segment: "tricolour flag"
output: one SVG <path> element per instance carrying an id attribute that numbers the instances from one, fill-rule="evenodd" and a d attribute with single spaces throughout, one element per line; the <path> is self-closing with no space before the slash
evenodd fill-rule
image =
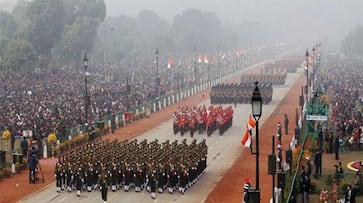
<path id="1" fill-rule="evenodd" d="M 207 64 L 209 63 L 209 60 L 207 55 L 205 55 L 204 58 L 204 63 Z"/>
<path id="2" fill-rule="evenodd" d="M 168 66 L 169 70 L 174 63 L 173 59 L 171 58 L 169 58 L 168 62 Z"/>
<path id="3" fill-rule="evenodd" d="M 252 142 L 251 133 L 253 128 L 256 126 L 256 122 L 252 116 L 251 115 L 250 113 L 246 126 L 246 129 L 241 141 L 241 144 L 246 147 L 249 147 L 250 149 Z"/>
<path id="4" fill-rule="evenodd" d="M 198 58 L 198 63 L 202 63 L 202 55 L 199 55 Z"/>

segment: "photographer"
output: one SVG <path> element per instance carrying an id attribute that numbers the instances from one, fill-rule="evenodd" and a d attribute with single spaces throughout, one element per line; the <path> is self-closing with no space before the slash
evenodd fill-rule
<path id="1" fill-rule="evenodd" d="M 36 182 L 37 177 L 36 176 L 36 170 L 38 162 L 37 156 L 37 152 L 36 148 L 32 147 L 32 149 L 28 155 L 28 159 L 29 173 L 29 184 L 35 184 Z"/>

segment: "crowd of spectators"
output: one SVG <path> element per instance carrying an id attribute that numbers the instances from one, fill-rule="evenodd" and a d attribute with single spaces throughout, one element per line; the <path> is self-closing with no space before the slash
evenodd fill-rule
<path id="1" fill-rule="evenodd" d="M 0 131 L 8 128 L 21 135 L 23 130 L 32 130 L 34 136 L 43 137 L 54 131 L 57 126 L 65 126 L 69 128 L 84 124 L 85 100 L 85 70 L 80 61 L 80 65 L 64 66 L 46 70 L 29 67 L 29 70 L 13 70 L 3 71 L 0 77 L 0 97 L 2 104 L 0 108 L 1 115 L 0 120 Z M 88 113 L 88 121 L 94 121 L 103 117 L 124 111 L 129 108 L 142 104 L 159 96 L 175 91 L 178 83 L 180 89 L 194 85 L 194 73 L 193 60 L 188 56 L 180 60 L 179 68 L 174 70 L 168 68 L 165 58 L 160 58 L 158 71 L 160 80 L 159 89 L 156 93 L 156 66 L 154 57 L 144 58 L 146 57 L 127 58 L 116 64 L 97 64 L 90 62 L 88 69 L 88 95 L 90 95 L 90 101 Z M 208 65 L 212 72 L 218 72 L 221 64 L 223 66 L 224 74 L 233 71 L 232 66 L 233 60 L 226 60 L 218 64 L 213 62 Z M 202 78 L 206 71 L 200 63 L 198 67 L 198 77 Z M 261 50 L 252 54 L 246 53 L 255 58 L 267 55 Z M 127 82 L 130 86 L 130 92 L 126 91 Z"/>
<path id="2" fill-rule="evenodd" d="M 321 86 L 324 91 L 326 91 L 330 98 L 331 106 L 331 113 L 330 117 L 335 129 L 341 137 L 339 139 L 346 141 L 351 138 L 355 130 L 359 130 L 362 125 L 362 112 L 358 105 L 357 101 L 362 101 L 362 93 L 363 83 L 362 79 L 363 75 L 363 62 L 358 60 L 346 59 L 341 59 L 329 64 L 328 73 L 321 75 L 319 81 L 323 81 Z"/>

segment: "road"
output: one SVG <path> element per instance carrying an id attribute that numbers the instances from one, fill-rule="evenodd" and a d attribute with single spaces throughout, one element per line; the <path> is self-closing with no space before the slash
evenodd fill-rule
<path id="1" fill-rule="evenodd" d="M 242 150 L 249 150 L 240 144 L 240 141 L 245 129 L 245 124 L 248 116 L 251 111 L 251 104 L 238 104 L 234 111 L 233 126 L 227 131 L 225 135 L 221 136 L 215 132 L 208 138 L 205 133 L 201 135 L 195 135 L 194 137 L 199 143 L 202 139 L 206 139 L 208 147 L 208 163 L 205 175 L 199 181 L 186 191 L 184 195 L 178 193 L 170 194 L 166 192 L 157 195 L 156 199 L 152 200 L 148 192 L 137 193 L 133 190 L 126 192 L 120 190 L 116 192 L 108 192 L 108 203 L 117 202 L 178 202 L 182 203 L 187 202 L 203 202 L 209 193 L 222 177 L 227 169 L 231 166 Z M 90 203 L 97 202 L 102 202 L 100 191 L 90 192 L 82 192 L 81 197 L 77 197 L 75 192 L 70 193 L 66 192 L 58 193 L 56 192 L 54 183 L 43 190 L 24 199 L 20 202 L 26 203 L 39 202 L 53 202 L 57 203 L 84 202 Z M 187 139 L 187 143 L 190 143 L 192 139 L 187 134 L 182 137 L 178 134 L 174 135 L 172 131 L 172 121 L 169 120 L 148 131 L 137 138 L 139 140 L 146 139 L 150 141 L 158 139 L 160 143 L 168 139 L 172 141 L 176 139 L 179 140 Z M 273 99 L 271 103 L 263 106 L 263 115 L 260 121 L 261 125 L 274 110 L 301 73 L 293 73 L 288 75 L 284 86 L 274 88 Z M 209 100 L 200 104 L 209 105 Z"/>

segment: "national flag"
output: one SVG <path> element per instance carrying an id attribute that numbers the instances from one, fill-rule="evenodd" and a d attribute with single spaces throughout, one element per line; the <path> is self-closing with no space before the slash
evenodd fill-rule
<path id="1" fill-rule="evenodd" d="M 251 115 L 250 113 L 248 121 L 247 125 L 248 123 L 248 128 L 249 130 L 253 129 L 256 125 L 256 121 L 254 119 Z"/>
<path id="2" fill-rule="evenodd" d="M 198 58 L 198 63 L 202 63 L 202 55 L 199 55 Z"/>
<path id="3" fill-rule="evenodd" d="M 250 148 L 252 143 L 252 139 L 251 137 L 252 133 L 252 129 L 256 126 L 256 122 L 251 115 L 250 113 L 246 126 L 246 129 L 241 141 L 241 143 L 243 146 L 248 147 Z"/>
<path id="4" fill-rule="evenodd" d="M 207 55 L 205 55 L 204 58 L 204 63 L 207 64 L 209 63 L 209 60 Z"/>
<path id="5" fill-rule="evenodd" d="M 240 54 L 240 50 L 238 49 L 236 49 L 236 56 L 239 56 Z"/>
<path id="6" fill-rule="evenodd" d="M 227 53 L 223 52 L 221 58 L 222 61 L 225 60 L 226 56 L 226 54 Z"/>
<path id="7" fill-rule="evenodd" d="M 252 143 L 250 131 L 248 130 L 247 129 L 248 127 L 246 126 L 246 130 L 243 137 L 242 136 L 241 144 L 246 147 L 250 148 Z"/>
<path id="8" fill-rule="evenodd" d="M 170 69 L 173 64 L 174 66 L 174 62 L 172 58 L 169 58 L 168 63 L 168 68 Z"/>

